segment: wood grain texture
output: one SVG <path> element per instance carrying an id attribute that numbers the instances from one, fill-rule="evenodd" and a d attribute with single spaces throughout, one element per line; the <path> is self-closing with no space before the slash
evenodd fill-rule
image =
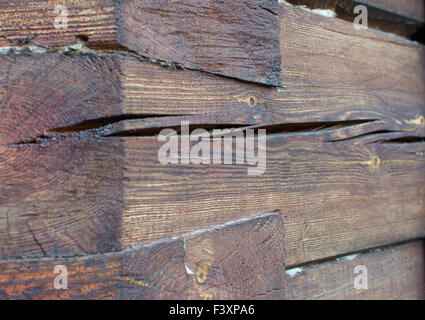
<path id="1" fill-rule="evenodd" d="M 406 1 L 392 0 L 359 0 L 355 1 L 349 0 L 287 0 L 289 3 L 300 6 L 304 5 L 312 9 L 335 9 L 337 12 L 343 8 L 349 8 L 353 9 L 356 5 L 366 5 L 368 8 L 373 10 L 370 19 L 375 20 L 382 19 L 387 14 L 386 18 L 389 19 L 397 20 L 397 16 L 401 16 L 420 22 L 425 22 L 425 4 L 423 0 L 410 0 Z M 388 15 L 388 13 L 392 13 L 394 15 Z M 381 11 L 374 10 L 372 9 L 378 9 Z M 353 10 L 350 11 L 353 15 Z"/>
<path id="2" fill-rule="evenodd" d="M 112 141 L 106 145 L 89 137 L 67 136 L 53 144 L 42 138 L 47 130 L 62 126 L 70 119 L 86 119 L 92 116 L 108 115 L 119 106 L 119 97 L 117 71 L 111 72 L 106 66 L 118 66 L 113 58 L 105 58 L 103 67 L 96 60 L 88 56 L 71 59 L 58 55 L 49 57 L 40 55 L 36 60 L 30 56 L 2 56 L 1 105 L 5 107 L 1 109 L 0 140 L 0 179 L 1 183 L 0 208 L 0 255 L 4 257 L 27 255 L 63 254 L 67 252 L 105 252 L 118 249 L 121 229 L 120 217 L 122 175 L 119 163 L 123 155 L 122 144 Z M 105 150 L 115 155 L 110 156 Z"/>
<path id="3" fill-rule="evenodd" d="M 355 19 L 361 13 L 356 13 L 355 8 L 360 5 L 367 6 L 368 22 L 368 27 L 386 32 L 395 34 L 406 38 L 423 42 L 424 40 L 420 33 L 424 25 L 424 2 L 421 0 L 413 0 L 406 2 L 395 0 L 361 0 L 357 1 L 347 0 L 288 0 L 289 3 L 299 6 L 305 6 L 311 9 L 326 9 L 334 11 L 337 17 L 353 23 Z"/>
<path id="4" fill-rule="evenodd" d="M 423 241 L 417 241 L 365 253 L 361 253 L 285 271 L 281 229 L 282 219 L 276 215 L 256 218 L 242 223 L 218 227 L 211 230 L 121 252 L 66 259 L 37 259 L 17 261 L 0 261 L 0 299 L 215 299 L 283 299 L 287 300 L 318 299 L 332 300 L 337 299 L 424 299 L 425 293 L 423 285 L 425 278 Z M 65 265 L 68 271 L 68 290 L 55 290 L 52 283 L 57 275 L 54 271 L 56 265 Z M 354 288 L 354 268 L 359 265 L 367 267 L 368 289 L 359 291 Z M 241 237 L 248 242 L 240 242 Z M 219 263 L 224 258 L 225 263 Z"/>
<path id="5" fill-rule="evenodd" d="M 183 115 L 211 115 L 210 121 L 229 123 L 264 124 L 295 123 L 305 123 L 315 121 L 333 121 L 363 119 L 417 118 L 423 115 L 425 100 L 424 47 L 366 30 L 359 32 L 353 29 L 352 24 L 336 19 L 330 19 L 296 8 L 280 4 L 280 22 L 281 52 L 283 59 L 281 77 L 286 88 L 268 88 L 183 70 L 165 71 L 155 66 L 128 61 L 122 62 L 123 109 L 129 113 L 138 112 Z"/>
<path id="6" fill-rule="evenodd" d="M 285 271 L 283 221 L 279 214 L 271 214 L 232 224 L 213 228 L 182 236 L 178 238 L 120 252 L 68 259 L 47 259 L 16 261 L 0 261 L 0 299 L 189 299 L 277 299 L 283 297 L 283 275 Z M 54 290 L 53 281 L 58 275 L 53 272 L 56 265 L 65 265 L 68 271 L 68 290 Z"/>
<path id="7" fill-rule="evenodd" d="M 279 75 L 281 58 L 279 53 L 278 18 L 278 0 L 267 0 L 201 1 L 171 1 L 167 0 L 157 1 L 130 0 L 126 1 L 101 0 L 93 1 L 69 0 L 63 1 L 51 0 L 47 1 L 15 0 L 0 3 L 0 46 L 6 46 L 24 42 L 37 43 L 47 46 L 73 45 L 76 41 L 76 37 L 84 36 L 93 47 L 104 48 L 124 48 L 150 58 L 178 64 L 191 69 L 196 69 L 249 81 L 270 85 L 280 85 Z M 53 10 L 57 4 L 67 7 L 68 22 L 66 27 L 55 28 L 59 14 Z"/>
<path id="8" fill-rule="evenodd" d="M 405 16 L 423 22 L 425 21 L 425 4 L 423 0 L 409 0 L 408 3 L 402 1 L 392 0 L 361 0 L 361 2 L 373 6 Z"/>
<path id="9" fill-rule="evenodd" d="M 425 300 L 425 292 L 424 285 L 425 281 L 424 260 L 425 250 L 423 240 L 414 242 L 361 255 L 355 255 L 328 262 L 302 268 L 299 272 L 295 270 L 288 270 L 285 282 L 285 299 L 292 300 L 292 299 L 301 300 L 307 299 L 316 300 L 320 299 L 333 300 L 345 299 L 350 300 L 356 299 L 367 300 L 413 300 Z M 354 274 L 354 268 L 359 265 L 367 267 L 368 282 L 368 289 L 354 289 L 354 278 L 360 273 Z"/>
<path id="10" fill-rule="evenodd" d="M 424 100 L 423 47 L 371 32 L 355 33 L 347 22 L 327 19 L 287 5 L 280 5 L 281 37 L 281 52 L 284 57 L 282 76 L 287 88 L 270 88 L 191 70 L 171 70 L 119 54 L 79 55 L 34 54 L 6 55 L 0 56 L 2 118 L 0 127 L 1 149 L 1 258 L 25 256 L 107 252 L 258 214 L 280 210 L 287 221 L 287 265 L 294 265 L 329 256 L 423 236 L 423 172 Z M 163 166 L 157 161 L 160 144 L 155 136 L 162 128 L 179 126 L 182 120 L 207 128 L 255 125 L 268 129 L 268 159 L 266 175 L 252 179 L 247 177 L 247 166 Z"/>
<path id="11" fill-rule="evenodd" d="M 264 212 L 279 210 L 284 215 L 287 240 L 286 247 L 286 265 L 293 265 L 329 256 L 390 243 L 404 239 L 424 236 L 424 170 L 424 143 L 416 143 L 399 145 L 375 143 L 368 139 L 361 140 L 356 144 L 349 140 L 333 143 L 323 141 L 325 134 L 321 133 L 312 134 L 280 134 L 267 136 L 267 171 L 260 177 L 247 176 L 247 165 L 173 165 L 163 166 L 157 162 L 157 150 L 161 145 L 156 138 L 127 138 L 125 150 L 126 158 L 124 173 L 126 184 L 124 199 L 122 243 L 126 246 L 192 230 L 194 226 L 203 227 L 219 222 L 224 222 Z"/>
<path id="12" fill-rule="evenodd" d="M 62 46 L 74 44 L 77 36 L 86 35 L 94 45 L 102 42 L 102 46 L 116 44 L 117 27 L 116 4 L 113 0 L 68 0 L 63 1 L 51 0 L 43 1 L 35 0 L 14 0 L 10 1 L 1 1 L 0 6 L 0 46 L 11 46 L 28 41 L 33 41 L 48 46 Z M 55 12 L 55 7 L 59 5 L 67 7 L 68 22 L 66 28 L 62 28 L 64 21 L 62 20 L 56 20 L 62 12 Z M 55 28 L 55 21 L 62 25 L 60 28 Z"/>
<path id="13" fill-rule="evenodd" d="M 39 202 L 32 200 L 40 198 L 38 191 L 33 191 L 25 201 L 9 201 L 2 206 L 2 251 L 3 257 L 17 257 L 29 254 L 68 254 L 77 252 L 93 252 L 93 248 L 83 245 L 88 237 L 102 241 L 102 232 L 93 227 L 99 219 L 94 213 L 99 212 L 108 218 L 119 217 L 120 235 L 114 247 L 124 248 L 140 243 L 146 243 L 204 227 L 266 212 L 280 210 L 285 218 L 287 238 L 286 251 L 288 266 L 346 252 L 390 243 L 424 235 L 424 147 L 423 143 L 381 144 L 383 138 L 380 134 L 354 141 L 325 142 L 336 133 L 332 131 L 320 132 L 269 135 L 267 139 L 267 169 L 264 175 L 256 177 L 247 176 L 247 165 L 161 165 L 158 160 L 158 151 L 162 144 L 156 137 L 127 137 L 60 139 L 72 149 L 77 150 L 80 143 L 90 143 L 90 152 L 84 152 L 84 162 L 101 169 L 88 177 L 99 183 L 112 184 L 121 191 L 119 198 L 113 190 L 99 189 L 103 192 L 97 195 L 95 187 L 87 196 L 90 210 L 80 211 L 78 205 L 70 205 L 84 220 L 74 219 L 70 225 L 82 234 L 81 238 L 69 238 L 62 230 L 62 221 L 56 210 L 70 211 L 64 207 L 57 207 L 57 201 L 66 204 L 54 187 L 47 190 L 55 197 Z M 69 191 L 69 197 L 78 203 L 86 198 L 71 197 L 76 193 L 87 191 L 87 178 L 76 182 L 70 178 L 62 183 L 61 188 Z M 21 159 L 25 153 L 62 146 L 53 141 L 44 145 L 12 147 Z M 121 180 L 108 179 L 115 170 L 121 174 Z M 102 208 L 111 202 L 120 204 L 107 211 Z M 27 169 L 37 173 L 38 165 L 30 165 Z M 80 171 L 75 169 L 71 177 L 80 177 Z M 31 230 L 23 234 L 26 224 L 31 224 Z M 105 165 L 105 159 L 115 166 Z M 106 245 L 100 250 L 109 250 Z M 17 194 L 26 190 L 22 187 Z M 51 228 L 46 232 L 47 223 Z"/>
<path id="14" fill-rule="evenodd" d="M 287 88 L 327 86 L 334 88 L 344 88 L 346 93 L 350 93 L 352 89 L 366 89 L 370 92 L 384 91 L 388 90 L 399 93 L 406 92 L 418 94 L 423 98 L 424 92 L 424 79 L 423 68 L 425 51 L 423 46 L 369 30 L 356 30 L 351 23 L 335 19 L 331 19 L 282 4 L 280 8 L 281 39 L 286 39 L 286 42 L 281 41 L 281 53 L 287 63 L 283 65 L 282 80 Z M 418 71 L 415 72 L 405 72 L 412 67 Z"/>
<path id="15" fill-rule="evenodd" d="M 249 81 L 274 85 L 280 85 L 280 68 L 278 10 L 277 0 L 240 0 L 224 1 L 208 0 L 200 2 L 196 0 L 175 0 L 149 1 L 121 1 L 119 7 L 120 17 L 118 23 L 119 29 L 118 38 L 120 43 L 142 55 L 166 61 L 172 61 L 183 65 L 188 68 L 207 71 Z"/>
<path id="16" fill-rule="evenodd" d="M 0 299 L 88 299 L 179 299 L 424 298 L 424 242 L 393 246 L 397 243 L 425 237 L 425 101 L 424 46 L 371 31 L 357 31 L 346 21 L 325 18 L 285 4 L 279 5 L 279 27 L 277 1 L 238 0 L 234 2 L 160 1 L 67 1 L 70 17 L 68 30 L 53 29 L 53 8 L 57 1 L 13 1 L 0 3 L 0 46 L 20 45 L 7 54 L 0 54 Z M 157 153 L 163 144 L 156 135 L 164 128 L 178 129 L 182 121 L 189 121 L 193 128 L 246 130 L 250 128 L 267 130 L 266 136 L 246 137 L 247 142 L 267 139 L 267 166 L 263 175 L 248 176 L 249 164 L 160 164 Z M 352 291 L 352 268 L 357 262 L 367 265 L 371 274 L 369 292 Z M 53 290 L 54 266 L 62 263 L 69 268 L 71 288 L 67 291 Z M 391 248 L 331 262 L 330 257 L 393 244 Z M 302 273 L 285 273 L 285 267 L 303 266 Z M 57 46 L 73 45 L 78 40 L 82 45 L 63 50 Z M 269 87 L 252 82 L 276 85 L 282 82 L 285 87 Z M 218 154 L 207 137 L 212 156 Z M 310 262 L 328 260 L 318 266 Z M 240 150 L 231 151 L 233 160 Z M 173 61 L 164 64 L 154 59 Z"/>

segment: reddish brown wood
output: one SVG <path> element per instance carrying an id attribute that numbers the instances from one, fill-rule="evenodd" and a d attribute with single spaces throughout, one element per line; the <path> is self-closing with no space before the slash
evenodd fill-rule
<path id="1" fill-rule="evenodd" d="M 103 65 L 111 68 L 100 67 L 97 58 L 88 56 L 80 57 L 76 60 L 61 56 L 50 57 L 12 56 L 2 55 L 0 59 L 4 62 L 1 72 L 3 79 L 1 86 L 1 105 L 9 106 L 2 110 L 0 130 L 0 231 L 0 256 L 5 257 L 32 254 L 60 254 L 68 252 L 105 252 L 118 249 L 121 230 L 120 218 L 122 170 L 118 164 L 123 156 L 122 145 L 116 142 L 107 143 L 80 136 L 68 136 L 54 144 L 33 140 L 46 134 L 46 130 L 62 126 L 72 119 L 84 119 L 91 114 L 97 117 L 103 112 L 108 115 L 119 107 L 118 66 L 115 58 L 105 58 Z M 105 150 L 115 155 L 106 154 Z"/>
<path id="2" fill-rule="evenodd" d="M 216 228 L 143 247 L 114 253 L 64 259 L 38 259 L 0 262 L 0 298 L 5 299 L 201 299 L 335 299 L 424 299 L 424 246 L 422 240 L 342 257 L 323 262 L 285 270 L 283 250 L 282 221 L 277 214 L 257 218 L 244 222 Z M 68 272 L 68 290 L 54 290 L 53 281 L 58 275 L 54 271 L 56 265 L 66 265 Z M 367 268 L 368 289 L 360 290 L 354 288 L 354 268 L 360 265 Z M 224 257 L 226 263 L 220 263 Z"/>
<path id="3" fill-rule="evenodd" d="M 355 1 L 351 0 L 288 0 L 289 3 L 299 6 L 306 6 L 311 9 L 326 9 L 334 11 L 337 17 L 353 23 L 360 12 L 355 10 L 358 5 L 366 6 L 367 10 L 367 17 L 368 27 L 399 35 L 405 38 L 424 41 L 420 36 L 421 30 L 424 26 L 424 18 L 425 12 L 423 0 L 409 0 L 408 3 L 397 0 L 359 0 Z"/>
<path id="4" fill-rule="evenodd" d="M 328 19 L 293 8 L 287 8 L 282 14 L 281 37 L 290 40 L 281 44 L 282 54 L 287 57 L 282 76 L 288 88 L 267 88 L 188 70 L 170 70 L 131 58 L 111 55 L 2 55 L 1 103 L 4 107 L 2 121 L 2 194 L 7 196 L 0 209 L 2 216 L 2 257 L 105 252 L 233 220 L 280 209 L 287 217 L 288 261 L 291 265 L 423 235 L 423 146 L 420 142 L 403 145 L 381 143 L 401 136 L 419 139 L 424 136 L 424 106 L 422 65 L 423 48 L 369 32 L 366 38 L 351 33 L 351 24 L 337 20 L 327 23 Z M 157 153 L 161 145 L 153 135 L 163 128 L 179 126 L 183 119 L 202 127 L 264 125 L 270 134 L 270 153 L 266 175 L 249 180 L 246 167 L 164 167 L 158 162 Z M 318 230 L 340 233 L 338 242 Z M 322 44 L 337 50 L 331 54 L 319 50 Z M 190 184 L 176 174 L 184 171 L 190 178 Z M 348 42 L 351 46 L 351 55 L 343 54 Z M 303 49 L 308 42 L 316 51 Z M 335 218 L 342 226 L 334 230 Z M 323 60 L 333 68 L 323 68 Z M 372 61 L 361 58 L 367 53 Z M 383 61 L 391 61 L 390 70 Z"/>
<path id="5" fill-rule="evenodd" d="M 292 300 L 302 300 L 306 299 L 315 300 L 319 299 L 336 300 L 393 300 L 425 300 L 425 271 L 424 254 L 425 250 L 423 241 L 417 241 L 406 244 L 384 249 L 378 249 L 366 254 L 356 254 L 319 264 L 287 270 L 285 281 L 285 299 Z M 356 276 L 360 275 L 360 271 L 354 272 L 356 266 L 363 266 L 367 268 L 367 289 L 355 289 L 354 280 Z"/>
<path id="6" fill-rule="evenodd" d="M 277 214 L 273 214 L 182 236 L 174 240 L 168 240 L 147 246 L 120 252 L 78 258 L 60 259 L 47 259 L 0 262 L 0 298 L 5 299 L 189 299 L 271 299 L 282 298 L 285 265 L 284 257 L 283 219 Z M 56 265 L 66 265 L 68 272 L 68 290 L 58 290 L 54 288 L 53 281 L 58 275 L 53 272 Z"/>
<path id="7" fill-rule="evenodd" d="M 423 0 L 410 0 L 406 2 L 395 0 L 361 0 L 360 2 L 373 6 L 405 16 L 423 22 L 425 21 L 425 4 Z"/>
<path id="8" fill-rule="evenodd" d="M 181 65 L 187 68 L 201 70 L 244 80 L 271 85 L 281 85 L 279 76 L 281 59 L 279 52 L 278 17 L 278 0 L 239 0 L 219 2 L 212 0 L 199 2 L 195 0 L 161 1 L 152 0 L 148 1 L 129 0 L 125 1 L 99 0 L 95 1 L 69 0 L 64 1 L 52 0 L 47 1 L 13 0 L 0 3 L 0 46 L 14 45 L 25 42 L 53 46 L 73 45 L 76 41 L 76 37 L 85 38 L 93 47 L 123 49 L 134 52 L 142 56 Z M 55 28 L 55 21 L 59 15 L 53 10 L 58 4 L 67 7 L 68 21 L 66 28 Z"/>
<path id="9" fill-rule="evenodd" d="M 119 14 L 118 27 L 118 40 L 122 45 L 135 51 L 142 55 L 161 60 L 176 62 L 188 68 L 207 71 L 249 81 L 275 85 L 280 85 L 280 63 L 278 25 L 278 5 L 277 0 L 244 0 L 222 1 L 208 0 L 200 2 L 195 0 L 160 1 L 154 0 L 146 1 L 121 1 L 118 7 Z"/>
<path id="10" fill-rule="evenodd" d="M 0 54 L 0 266 L 0 295 L 5 298 L 234 298 L 361 297 L 345 286 L 351 264 L 339 263 L 309 268 L 306 278 L 284 282 L 284 264 L 291 268 L 354 252 L 424 237 L 425 108 L 424 46 L 371 31 L 357 31 L 346 20 L 330 19 L 284 4 L 279 5 L 282 70 L 279 75 L 285 87 L 270 87 L 234 79 L 273 84 L 279 69 L 273 52 L 252 50 L 257 44 L 267 50 L 275 49 L 276 2 L 242 0 L 251 5 L 235 11 L 236 1 L 218 7 L 216 2 L 206 1 L 207 7 L 190 7 L 186 15 L 177 15 L 184 2 L 178 1 L 163 13 L 160 2 L 68 1 L 73 21 L 68 30 L 51 29 L 53 0 L 0 3 L 0 46 L 14 46 L 8 54 Z M 262 176 L 247 176 L 247 165 L 160 165 L 157 152 L 162 145 L 156 135 L 164 128 L 178 128 L 182 121 L 189 121 L 193 128 L 262 128 L 267 130 L 267 169 Z M 389 274 L 391 279 L 362 297 L 419 297 L 424 284 L 412 282 L 422 277 L 421 244 L 382 253 L 373 252 L 362 260 L 377 271 L 382 261 L 391 265 L 390 272 L 376 273 L 377 280 Z M 68 264 L 77 286 L 64 293 L 52 290 L 52 265 L 58 263 Z M 411 269 L 416 271 L 398 283 L 394 275 Z M 244 35 L 253 39 L 260 28 L 259 42 L 245 46 Z M 159 32 L 153 37 L 146 36 L 145 21 Z M 9 9 L 18 7 L 27 4 L 14 20 Z M 174 64 L 142 59 L 141 55 L 174 62 Z M 226 35 L 242 46 L 228 46 Z M 77 35 L 81 46 L 58 48 L 75 43 Z M 321 278 L 326 280 L 307 285 L 308 280 Z M 247 64 L 243 54 L 258 62 Z M 212 38 L 215 46 L 204 45 Z M 176 61 L 187 68 L 176 68 Z"/>

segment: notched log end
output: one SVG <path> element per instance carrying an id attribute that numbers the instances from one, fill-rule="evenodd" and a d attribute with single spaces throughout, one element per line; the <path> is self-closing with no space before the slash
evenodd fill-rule
<path id="1" fill-rule="evenodd" d="M 259 2 L 255 0 L 241 0 L 225 2 L 206 1 L 201 4 L 196 1 L 169 1 L 159 4 L 154 0 L 140 2 L 132 1 L 122 1 L 117 3 L 117 33 L 116 38 L 120 45 L 133 51 L 142 57 L 163 61 L 178 65 L 188 69 L 198 70 L 223 76 L 270 86 L 281 86 L 280 72 L 281 68 L 281 59 L 279 43 L 279 31 L 278 2 L 274 0 L 263 0 Z"/>

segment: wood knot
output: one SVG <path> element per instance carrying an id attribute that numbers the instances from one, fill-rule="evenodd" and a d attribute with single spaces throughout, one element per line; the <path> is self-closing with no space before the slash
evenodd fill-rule
<path id="1" fill-rule="evenodd" d="M 421 115 L 417 117 L 417 118 L 409 120 L 405 120 L 405 123 L 416 126 L 425 127 L 425 119 L 424 115 Z"/>
<path id="2" fill-rule="evenodd" d="M 208 292 L 206 293 L 201 294 L 201 298 L 204 300 L 213 300 L 214 298 L 214 297 L 213 293 Z"/>
<path id="3" fill-rule="evenodd" d="M 425 127 L 425 118 L 422 114 L 419 118 L 419 124 L 421 127 Z"/>
<path id="4" fill-rule="evenodd" d="M 206 263 L 202 262 L 200 262 L 198 266 L 197 272 L 196 274 L 196 278 L 198 282 L 200 284 L 205 282 L 208 276 L 208 267 Z"/>
<path id="5" fill-rule="evenodd" d="M 378 156 L 374 156 L 371 161 L 371 166 L 375 169 L 376 169 L 380 166 L 381 160 Z"/>
<path id="6" fill-rule="evenodd" d="M 250 96 L 247 100 L 248 104 L 250 107 L 254 107 L 257 106 L 258 102 L 258 98 L 255 96 Z"/>

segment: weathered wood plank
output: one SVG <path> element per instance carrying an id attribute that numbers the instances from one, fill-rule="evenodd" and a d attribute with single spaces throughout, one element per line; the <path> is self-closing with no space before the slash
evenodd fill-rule
<path id="1" fill-rule="evenodd" d="M 285 270 L 283 245 L 282 220 L 278 215 L 271 215 L 192 234 L 142 247 L 115 253 L 64 259 L 37 259 L 17 261 L 0 261 L 0 299 L 219 299 L 397 299 L 425 299 L 424 247 L 423 241 L 419 241 L 339 258 L 331 261 Z M 68 290 L 58 290 L 53 287 L 54 279 L 59 275 L 53 271 L 57 265 L 67 266 L 68 275 Z M 354 289 L 355 266 L 367 267 L 367 289 Z M 225 281 L 227 286 L 220 285 Z"/>
<path id="2" fill-rule="evenodd" d="M 305 6 L 311 9 L 326 9 L 334 11 L 337 17 L 353 23 L 360 13 L 354 9 L 360 5 L 366 6 L 367 10 L 367 19 L 368 27 L 399 35 L 406 38 L 416 40 L 425 40 L 419 37 L 421 28 L 424 26 L 424 2 L 421 0 L 411 0 L 407 4 L 402 1 L 396 0 L 361 0 L 357 1 L 349 0 L 288 0 L 289 3 L 299 6 Z"/>
<path id="3" fill-rule="evenodd" d="M 362 36 L 351 33 L 351 25 L 337 19 L 325 25 L 325 18 L 286 6 L 281 12 L 281 37 L 291 41 L 281 43 L 282 54 L 287 57 L 281 74 L 288 88 L 268 88 L 191 70 L 172 70 L 118 55 L 1 55 L 0 101 L 2 106 L 0 174 L 1 180 L 1 258 L 41 255 L 105 252 L 261 213 L 281 210 L 287 220 L 287 262 L 291 265 L 423 235 L 423 167 L 424 105 L 423 47 L 367 32 Z M 179 126 L 183 119 L 202 127 L 264 125 L 271 134 L 266 175 L 249 180 L 246 166 L 163 166 L 157 161 L 160 144 L 154 135 L 162 128 Z M 398 137 L 418 139 L 417 143 L 380 144 Z M 337 221 L 342 226 L 331 239 L 323 230 L 333 230 Z M 323 44 L 335 51 L 319 50 Z M 361 59 L 365 53 L 373 60 Z M 324 68 L 323 61 L 333 66 Z"/>
<path id="4" fill-rule="evenodd" d="M 330 20 L 320 16 L 281 4 L 280 9 L 281 51 L 284 58 L 281 76 L 286 88 L 267 88 L 186 70 L 171 70 L 125 58 L 115 62 L 118 66 L 111 66 L 114 75 L 105 79 L 114 88 L 122 86 L 121 95 L 117 99 L 121 101 L 120 110 L 107 114 L 131 113 L 157 115 L 213 115 L 216 123 L 231 121 L 235 124 L 261 124 L 298 123 L 317 121 L 332 121 L 366 119 L 394 118 L 416 119 L 424 113 L 425 77 L 423 72 L 425 52 L 423 46 L 408 43 L 368 31 L 356 32 L 350 24 L 336 19 Z M 38 56 L 41 66 L 31 66 L 32 60 L 19 60 L 23 69 L 29 69 L 42 73 L 43 63 L 56 68 L 58 63 L 66 63 L 66 58 L 57 62 Z M 79 116 L 80 120 L 70 119 L 68 125 L 97 116 L 102 117 L 106 115 L 102 108 L 87 112 L 87 117 Z M 93 68 L 104 68 L 105 64 L 113 64 L 102 58 L 92 58 Z M 8 67 L 11 63 L 7 58 L 4 62 Z M 97 74 L 106 72 L 100 69 Z M 328 52 L 322 48 L 330 48 Z"/>
<path id="5" fill-rule="evenodd" d="M 203 70 L 244 80 L 274 85 L 280 85 L 280 68 L 278 10 L 278 0 L 240 0 L 224 1 L 208 0 L 200 2 L 195 0 L 161 0 L 148 0 L 146 1 L 122 1 L 118 7 L 120 14 L 118 24 L 119 28 L 118 37 L 120 43 L 144 56 L 179 63 L 191 69 Z"/>
<path id="6" fill-rule="evenodd" d="M 219 2 L 211 0 L 201 2 L 193 0 L 177 1 L 161 0 L 144 1 L 134 0 L 122 1 L 104 0 L 92 1 L 70 0 L 62 1 L 52 0 L 46 1 L 14 0 L 0 2 L 0 46 L 8 46 L 25 41 L 50 46 L 73 45 L 76 41 L 76 37 L 84 37 L 92 46 L 100 48 L 124 48 L 150 58 L 180 64 L 188 68 L 206 71 L 240 79 L 271 85 L 280 85 L 280 63 L 278 27 L 278 0 L 239 0 Z M 54 12 L 57 5 L 66 6 L 67 12 Z"/>
<path id="7" fill-rule="evenodd" d="M 11 46 L 28 41 L 33 41 L 48 46 L 62 46 L 74 44 L 76 40 L 76 36 L 87 36 L 94 44 L 101 43 L 105 46 L 115 44 L 116 42 L 117 27 L 116 4 L 113 0 L 69 0 L 61 1 L 53 0 L 41 1 L 35 0 L 14 0 L 10 1 L 1 1 L 0 6 L 0 46 Z M 56 6 L 66 6 L 66 12 L 61 10 L 55 11 Z M 60 18 L 64 18 L 68 17 L 67 21 Z"/>
<path id="8" fill-rule="evenodd" d="M 111 141 L 106 145 L 99 141 L 67 137 L 62 141 L 50 146 L 35 143 L 34 138 L 45 134 L 47 130 L 66 125 L 68 119 L 87 119 L 94 112 L 96 116 L 108 115 L 119 107 L 119 84 L 117 63 L 111 58 L 106 58 L 102 67 L 95 58 L 84 56 L 74 60 L 59 56 L 54 57 L 40 56 L 35 60 L 29 56 L 2 56 L 0 100 L 1 109 L 0 134 L 0 256 L 5 257 L 30 254 L 59 254 L 65 252 L 105 252 L 118 249 L 121 229 L 120 217 L 122 177 L 119 164 L 123 149 L 121 144 Z M 15 142 L 27 143 L 27 147 L 11 146 Z M 105 154 L 105 149 L 115 154 L 115 158 Z M 28 68 L 31 63 L 39 67 Z"/>
<path id="9" fill-rule="evenodd" d="M 369 7 L 370 8 L 376 8 L 382 11 L 373 11 L 370 17 L 373 21 L 383 17 L 385 18 L 385 11 L 393 13 L 393 16 L 386 15 L 386 19 L 397 19 L 396 15 L 405 17 L 420 22 L 425 22 L 425 5 L 423 0 L 409 0 L 407 3 L 399 0 L 359 0 L 355 1 L 351 0 L 288 0 L 285 1 L 298 6 L 304 5 L 312 9 L 335 9 L 337 13 L 344 8 L 350 8 L 353 15 L 354 13 L 352 9 L 356 6 L 361 4 Z"/>
<path id="10" fill-rule="evenodd" d="M 282 81 L 287 89 L 305 87 L 328 86 L 332 88 L 344 88 L 346 92 L 350 89 L 367 89 L 371 92 L 383 91 L 406 92 L 418 94 L 423 98 L 424 92 L 424 74 L 420 71 L 405 72 L 411 68 L 419 68 L 423 71 L 425 51 L 423 46 L 407 41 L 402 40 L 369 30 L 356 30 L 351 23 L 337 19 L 331 19 L 303 10 L 282 4 L 280 8 L 280 20 L 281 54 L 285 58 L 283 62 Z"/>
<path id="11" fill-rule="evenodd" d="M 377 134 L 354 141 L 326 142 L 337 133 L 331 131 L 295 134 L 279 134 L 267 136 L 267 168 L 262 176 L 247 176 L 248 165 L 162 165 L 158 159 L 158 150 L 164 144 L 155 137 L 120 137 L 104 138 L 67 136 L 43 143 L 4 146 L 2 152 L 3 181 L 1 194 L 11 194 L 2 204 L 1 237 L 2 257 L 17 257 L 30 254 L 66 254 L 78 252 L 108 251 L 112 247 L 122 248 L 180 234 L 196 229 L 266 212 L 280 210 L 286 219 L 287 247 L 287 263 L 292 265 L 369 247 L 386 244 L 424 235 L 424 143 L 380 144 L 380 140 L 390 138 Z M 34 190 L 40 176 L 49 179 Z M 110 239 L 109 228 L 116 230 L 114 238 Z M 67 156 L 71 149 L 74 157 Z M 8 191 L 9 184 L 16 188 Z"/>
<path id="12" fill-rule="evenodd" d="M 360 2 L 379 8 L 396 13 L 397 14 L 405 16 L 423 22 L 425 21 L 425 4 L 423 0 L 409 0 L 408 3 L 402 1 L 394 0 L 361 0 Z"/>
<path id="13" fill-rule="evenodd" d="M 392 114 L 389 118 L 406 117 L 414 119 L 423 115 L 425 102 L 424 47 L 365 30 L 360 32 L 355 30 L 350 23 L 336 19 L 332 20 L 295 8 L 280 4 L 280 22 L 281 52 L 283 59 L 281 77 L 285 87 L 272 89 L 208 76 L 192 72 L 186 76 L 184 71 L 168 71 L 166 76 L 159 67 L 132 62 L 130 59 L 122 63 L 122 83 L 124 95 L 123 109 L 129 113 L 141 112 L 170 114 L 213 115 L 216 122 L 258 124 L 301 123 L 316 121 L 330 121 L 364 119 L 381 119 L 383 114 Z"/>
<path id="14" fill-rule="evenodd" d="M 160 145 L 155 138 L 127 138 L 125 150 L 126 158 L 124 167 L 125 187 L 122 242 L 126 246 L 188 231 L 195 226 L 204 227 L 213 224 L 260 213 L 280 210 L 284 216 L 287 239 L 287 265 L 293 265 L 343 253 L 417 237 L 424 236 L 424 173 L 423 143 L 417 143 L 400 145 L 373 143 L 367 139 L 356 144 L 349 140 L 335 143 L 319 141 L 324 138 L 322 133 L 312 134 L 267 135 L 267 169 L 262 176 L 247 176 L 247 165 L 173 165 L 163 166 L 157 162 Z"/>
<path id="15" fill-rule="evenodd" d="M 310 299 L 347 299 L 382 300 L 393 299 L 397 300 L 404 299 L 416 299 L 421 300 L 425 299 L 425 267 L 424 254 L 425 250 L 423 240 L 381 250 L 377 250 L 367 254 L 344 257 L 334 261 L 296 269 L 288 270 L 285 282 L 285 299 L 295 299 L 299 300 Z M 354 284 L 355 277 L 360 275 L 360 271 L 354 274 L 355 266 L 363 266 L 367 268 L 367 289 L 355 289 Z"/>
<path id="16" fill-rule="evenodd" d="M 280 215 L 272 214 L 240 222 L 221 226 L 142 247 L 119 252 L 76 258 L 46 259 L 15 261 L 0 261 L 0 299 L 189 299 L 278 299 L 283 297 L 284 251 L 283 221 Z M 54 279 L 59 275 L 54 272 L 56 265 L 66 266 L 68 273 L 68 290 L 58 290 L 54 288 Z M 220 285 L 225 281 L 227 286 Z"/>

